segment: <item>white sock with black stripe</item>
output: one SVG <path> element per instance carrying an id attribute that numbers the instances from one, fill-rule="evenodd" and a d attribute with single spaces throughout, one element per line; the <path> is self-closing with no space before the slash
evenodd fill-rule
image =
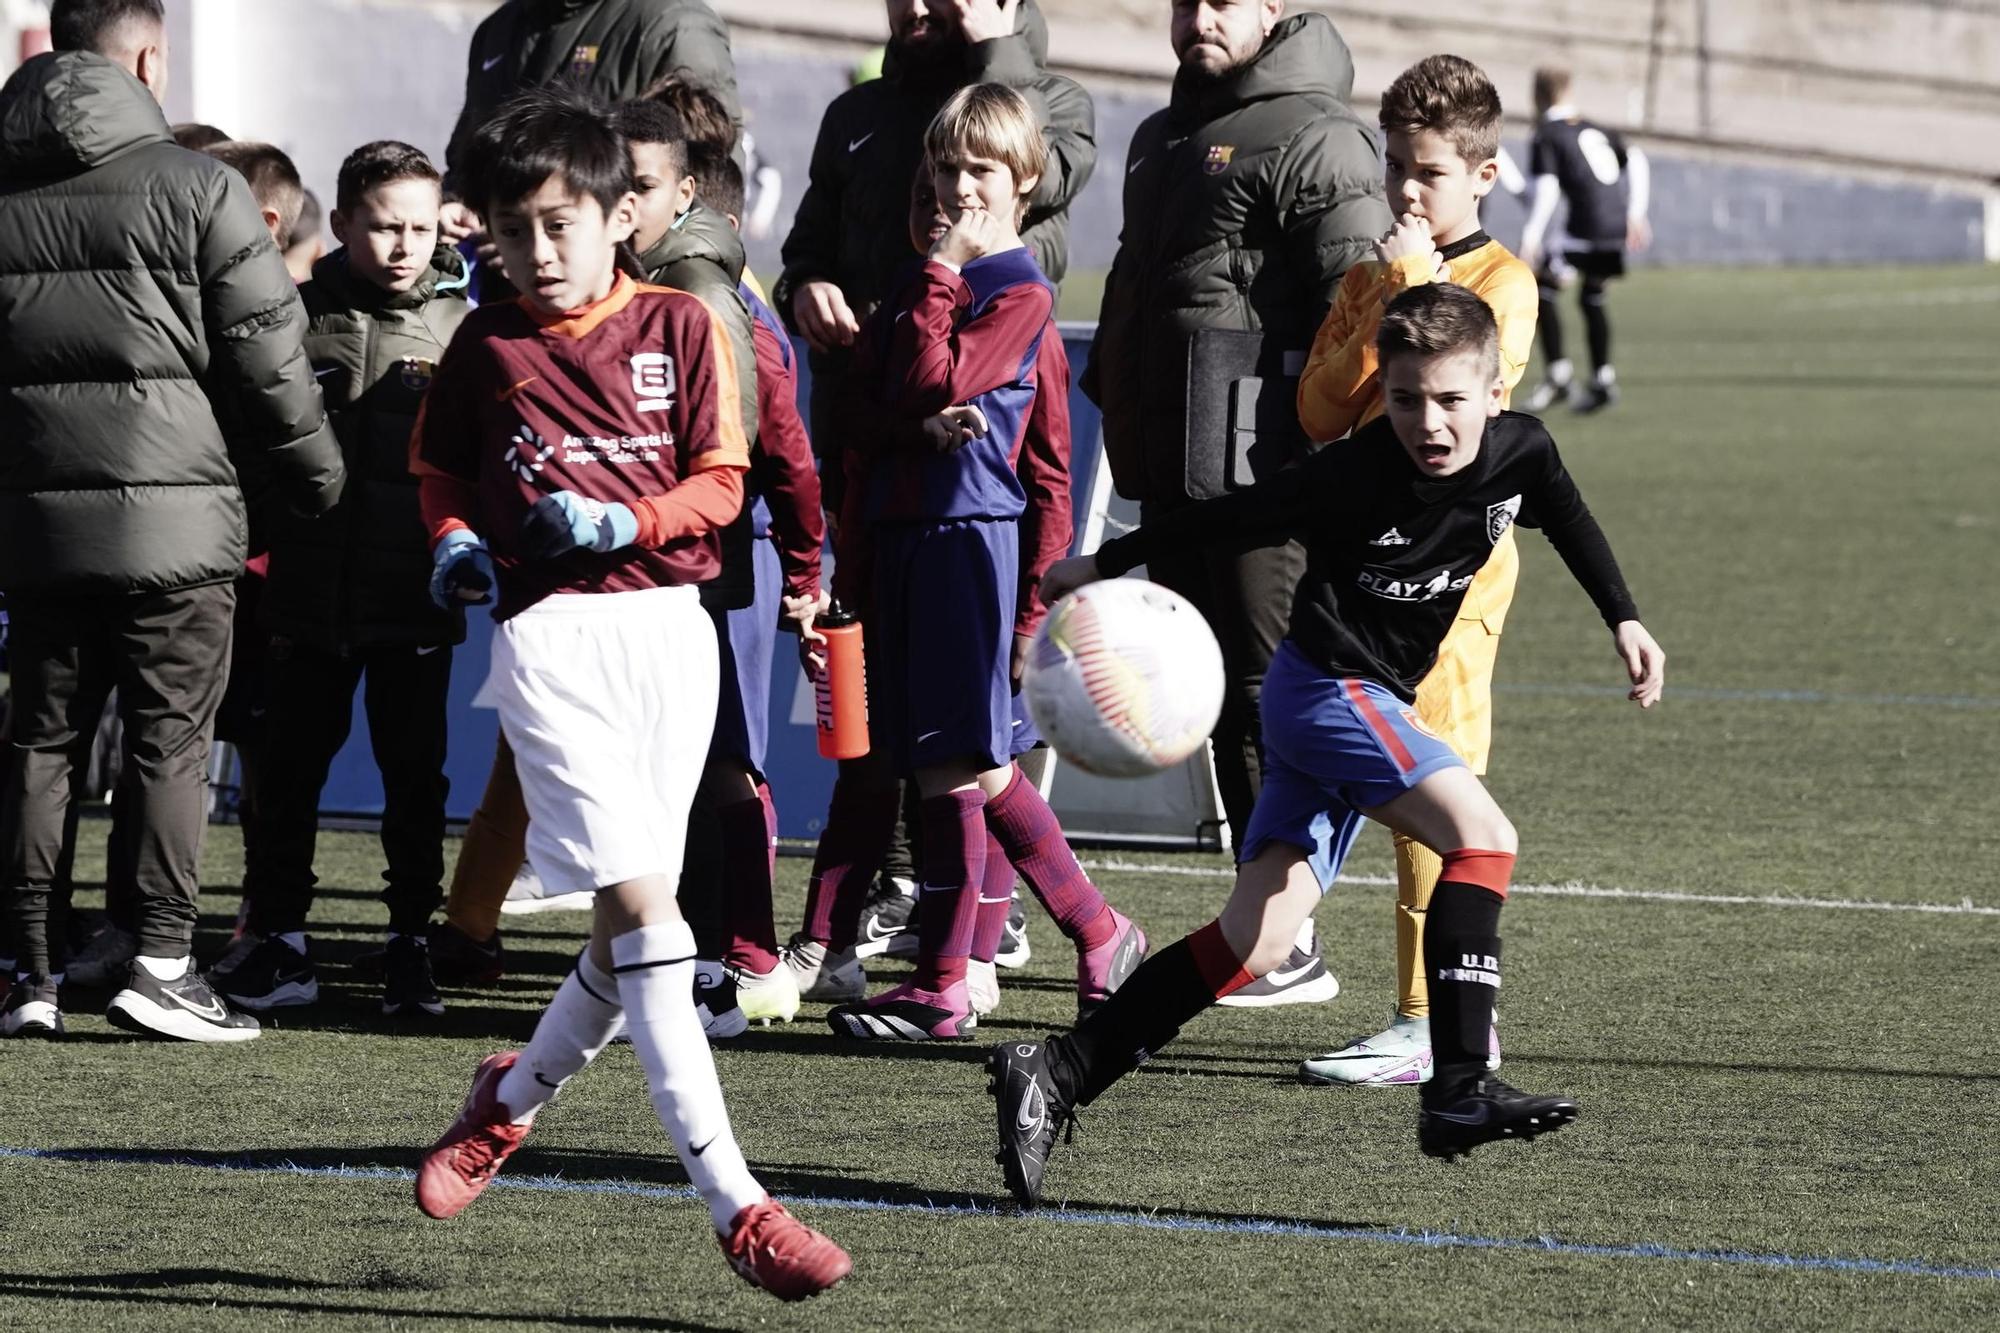
<path id="1" fill-rule="evenodd" d="M 668 924 L 643 927 L 612 939 L 611 946 L 615 973 L 633 1047 L 645 1071 L 654 1106 L 696 1188 L 708 1204 L 716 1230 L 724 1232 L 741 1210 L 767 1197 L 751 1173 L 731 1131 L 709 1044 L 696 1012 L 692 996 L 696 944 L 685 921 Z"/>
<path id="2" fill-rule="evenodd" d="M 613 1040 L 620 1028 L 624 1013 L 615 979 L 594 965 L 585 951 L 546 1009 L 526 1049 L 503 1077 L 496 1094 L 517 1125 L 526 1122 L 559 1091 L 565 1082 L 586 1066 Z"/>

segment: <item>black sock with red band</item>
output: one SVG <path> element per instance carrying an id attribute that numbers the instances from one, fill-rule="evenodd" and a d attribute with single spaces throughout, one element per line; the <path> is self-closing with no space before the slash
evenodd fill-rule
<path id="1" fill-rule="evenodd" d="M 1485 1072 L 1501 969 L 1499 920 L 1515 858 L 1506 853 L 1466 849 L 1444 855 L 1442 872 L 1425 917 L 1423 951 L 1429 994 L 1430 1028 L 1434 1065 L 1432 1078 L 1425 1090 L 1425 1101 L 1448 1100 Z"/>

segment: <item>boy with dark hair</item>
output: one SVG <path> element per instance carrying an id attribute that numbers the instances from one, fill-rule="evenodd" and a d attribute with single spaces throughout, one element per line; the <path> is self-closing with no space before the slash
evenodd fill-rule
<path id="1" fill-rule="evenodd" d="M 1631 700 L 1650 708 L 1663 690 L 1664 655 L 1640 622 L 1610 549 L 1539 421 L 1502 410 L 1499 338 L 1490 306 L 1453 284 L 1424 284 L 1394 297 L 1383 314 L 1376 342 L 1388 411 L 1344 447 L 1323 449 L 1298 466 L 1246 490 L 1190 507 L 1053 568 L 1043 583 L 1046 597 L 1131 569 L 1168 544 L 1304 539 L 1310 561 L 1264 691 L 1269 770 L 1240 850 L 1236 887 L 1218 919 L 1147 961 L 1106 1005 L 1069 1035 L 996 1047 L 988 1063 L 999 1108 L 1000 1160 L 1009 1189 L 1024 1206 L 1037 1202 L 1049 1152 L 1066 1121 L 1167 1044 L 1198 1013 L 1279 963 L 1335 878 L 1365 816 L 1410 833 L 1443 856 L 1445 870 L 1430 907 L 1424 941 L 1436 1075 L 1423 1087 L 1418 1143 L 1425 1154 L 1450 1159 L 1482 1143 L 1555 1131 L 1578 1114 L 1572 1101 L 1517 1092 L 1486 1071 L 1487 1046 L 1500 976 L 1499 920 L 1518 846 L 1513 827 L 1458 753 L 1424 726 L 1411 705 L 1475 571 L 1514 522 L 1542 526 L 1609 626 L 1632 683 Z"/>
<path id="2" fill-rule="evenodd" d="M 442 1014 L 424 934 L 442 894 L 447 704 L 453 647 L 464 640 L 463 610 L 433 606 L 424 590 L 431 557 L 409 458 L 409 436 L 438 361 L 468 312 L 465 262 L 455 249 L 439 244 L 440 173 L 423 153 L 406 143 L 380 140 L 353 151 L 341 165 L 332 225 L 341 247 L 319 261 L 300 293 L 310 320 L 305 345 L 340 440 L 350 481 L 341 503 L 329 517 L 309 523 L 282 520 L 273 531 L 261 615 L 266 634 L 263 751 L 254 795 L 259 836 L 246 846 L 246 927 L 211 975 L 216 988 L 240 1006 L 258 1012 L 313 1003 L 319 991 L 304 932 L 312 902 L 318 802 L 330 765 L 349 735 L 354 694 L 364 681 L 370 740 L 383 784 L 384 901 L 390 912 L 382 1008 L 387 1016 Z"/>
<path id="3" fill-rule="evenodd" d="M 657 103 L 673 111 L 682 125 L 689 157 L 707 153 L 728 157 L 734 152 L 739 134 L 738 127 L 727 106 L 710 85 L 683 70 L 676 70 L 657 81 L 643 93 L 640 100 Z"/>
<path id="4" fill-rule="evenodd" d="M 1534 97 L 1538 120 L 1531 144 L 1528 172 L 1532 191 L 1522 239 L 1522 256 L 1536 271 L 1540 287 L 1544 377 L 1529 398 L 1528 409 L 1539 413 L 1564 397 L 1579 414 L 1593 412 L 1617 403 L 1607 303 L 1607 283 L 1625 273 L 1625 251 L 1646 249 L 1652 237 L 1649 222 L 1650 170 L 1647 156 L 1617 133 L 1584 119 L 1570 100 L 1571 76 L 1565 68 L 1545 67 L 1534 72 Z M 1581 278 L 1580 302 L 1592 361 L 1592 377 L 1588 385 L 1577 385 L 1566 349 L 1560 310 L 1560 291 Z M 1562 232 L 1551 238 L 1549 232 L 1559 202 L 1568 208 Z"/>
<path id="5" fill-rule="evenodd" d="M 257 201 L 274 244 L 283 255 L 304 206 L 304 189 L 301 177 L 289 156 L 275 146 L 267 143 L 230 140 L 211 145 L 203 150 L 243 176 Z"/>
<path id="6" fill-rule="evenodd" d="M 1144 932 L 1105 902 L 1070 853 L 1052 811 L 1011 760 L 1016 718 L 1012 670 L 1023 491 L 1015 463 L 1037 390 L 1034 370 L 1053 309 L 1053 293 L 1017 230 L 1046 160 L 1040 129 L 1024 97 L 1002 84 L 981 84 L 959 90 L 926 129 L 925 153 L 952 225 L 886 308 L 864 350 L 866 376 L 888 418 L 922 425 L 915 443 L 899 432 L 850 427 L 853 443 L 868 453 L 865 503 L 872 562 L 871 732 L 899 771 L 913 775 L 922 795 L 923 889 L 916 973 L 910 983 L 828 1014 L 835 1033 L 865 1040 L 950 1040 L 968 1037 L 977 1020 L 967 984 L 990 833 L 1078 948 L 1079 1009 L 1087 1011 L 1107 999 L 1146 951 Z"/>
<path id="7" fill-rule="evenodd" d="M 116 60 L 123 57 L 134 41 L 149 42 L 155 35 L 161 39 L 158 60 L 162 68 L 165 62 L 164 34 L 165 14 L 164 0 L 56 0 L 49 13 L 49 36 L 53 51 L 92 51 Z M 153 86 L 142 65 L 136 76 L 143 83 Z"/>
<path id="8" fill-rule="evenodd" d="M 725 216 L 733 228 L 740 230 L 745 201 L 745 183 L 742 169 L 728 154 L 719 154 L 708 148 L 690 148 L 689 172 L 694 181 L 696 196 L 707 207 Z"/>
<path id="9" fill-rule="evenodd" d="M 754 1180 L 730 1129 L 711 1055 L 693 1004 L 694 939 L 675 902 L 689 810 L 713 724 L 717 684 L 716 640 L 695 588 L 719 569 L 718 531 L 741 509 L 749 452 L 737 412 L 736 361 L 707 306 L 687 293 L 637 284 L 618 267 L 637 220 L 630 149 L 607 114 L 579 94 L 525 93 L 476 138 L 466 199 L 488 222 L 519 301 L 480 307 L 455 336 L 428 394 L 410 447 L 435 548 L 432 594 L 440 604 L 498 602 L 492 685 L 530 819 L 527 854 L 540 878 L 557 891 L 595 891 L 592 938 L 523 1049 L 482 1060 L 459 1118 L 426 1156 L 415 1187 L 419 1206 L 432 1217 L 453 1217 L 483 1191 L 524 1138 L 538 1111 L 624 1028 L 645 1073 L 656 1108 L 740 1275 L 783 1298 L 798 1299 L 832 1287 L 852 1266 L 840 1248 L 790 1217 Z"/>
<path id="10" fill-rule="evenodd" d="M 229 134 L 215 126 L 199 122 L 183 122 L 171 126 L 171 134 L 177 144 L 187 150 L 200 152 L 219 144 L 231 141 Z"/>
<path id="11" fill-rule="evenodd" d="M 1455 55 L 1433 55 L 1404 71 L 1383 94 L 1379 120 L 1385 135 L 1385 192 L 1397 216 L 1396 227 L 1376 246 L 1377 258 L 1350 268 L 1314 344 L 1296 394 L 1301 423 L 1315 441 L 1334 441 L 1383 413 L 1384 403 L 1376 339 L 1384 305 L 1413 286 L 1447 280 L 1474 292 L 1492 307 L 1497 324 L 1503 408 L 1531 355 L 1536 309 L 1535 279 L 1530 269 L 1482 230 L 1479 207 L 1496 182 L 1502 110 L 1497 91 L 1479 67 Z M 1502 536 L 1477 574 L 1418 693 L 1416 709 L 1426 725 L 1452 745 L 1475 774 L 1485 774 L 1491 743 L 1491 683 L 1504 622 L 1518 579 L 1519 558 L 1511 531 Z M 1427 994 L 1421 965 L 1423 920 L 1442 867 L 1437 855 L 1402 832 L 1395 837 L 1398 884 L 1396 912 L 1398 1003 L 1388 1028 L 1304 1062 L 1300 1076 L 1308 1082 L 1392 1085 L 1424 1082 L 1431 1074 Z M 1252 985 L 1229 999 L 1257 992 Z"/>
<path id="12" fill-rule="evenodd" d="M 324 218 L 320 202 L 313 190 L 305 189 L 299 216 L 286 240 L 284 254 L 287 267 L 295 281 L 302 284 L 310 279 L 313 267 L 326 253 L 321 237 Z"/>

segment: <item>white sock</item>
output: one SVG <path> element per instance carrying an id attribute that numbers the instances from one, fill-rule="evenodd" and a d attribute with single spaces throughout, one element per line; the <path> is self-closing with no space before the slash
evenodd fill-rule
<path id="1" fill-rule="evenodd" d="M 1547 382 L 1557 386 L 1567 386 L 1573 379 L 1573 363 L 1566 358 L 1549 363 L 1546 373 Z"/>
<path id="2" fill-rule="evenodd" d="M 1607 364 L 1596 369 L 1595 376 L 1595 382 L 1600 386 L 1608 386 L 1616 383 L 1616 371 L 1612 365 Z"/>
<path id="3" fill-rule="evenodd" d="M 742 1209 L 763 1200 L 767 1195 L 752 1175 L 732 1134 L 710 1049 L 692 999 L 696 949 L 692 933 L 684 921 L 630 931 L 611 940 L 614 967 L 632 1044 L 646 1075 L 655 1108 L 695 1186 L 707 1202 L 717 1231 L 724 1231 Z"/>
<path id="4" fill-rule="evenodd" d="M 141 955 L 135 960 L 153 979 L 163 982 L 175 981 L 185 976 L 191 964 L 191 957 L 186 955 L 175 958 L 165 958 Z"/>
<path id="5" fill-rule="evenodd" d="M 566 1081 L 586 1066 L 617 1036 L 624 1014 L 616 981 L 596 966 L 585 951 L 546 1008 L 526 1049 L 503 1077 L 497 1090 L 498 1099 L 512 1114 L 514 1124 L 526 1123 L 544 1104 L 553 1099 Z"/>

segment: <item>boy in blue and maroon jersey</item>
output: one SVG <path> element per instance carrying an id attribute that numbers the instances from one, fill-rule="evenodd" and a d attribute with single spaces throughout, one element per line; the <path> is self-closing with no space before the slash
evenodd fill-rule
<path id="1" fill-rule="evenodd" d="M 675 902 L 689 811 L 714 727 L 718 670 L 716 636 L 695 587 L 720 571 L 719 531 L 740 512 L 748 457 L 731 348 L 698 297 L 636 283 L 618 269 L 619 246 L 634 232 L 637 205 L 629 146 L 606 114 L 577 93 L 524 93 L 478 136 L 465 197 L 484 217 L 519 301 L 485 305 L 464 322 L 439 366 L 412 437 L 412 462 L 435 547 L 432 593 L 441 603 L 497 601 L 491 684 L 529 815 L 528 860 L 553 891 L 595 893 L 592 937 L 523 1049 L 484 1059 L 458 1118 L 426 1155 L 415 1186 L 419 1207 L 434 1218 L 454 1217 L 478 1196 L 525 1137 L 540 1110 L 624 1028 L 645 1073 L 654 1104 L 737 1272 L 777 1296 L 796 1300 L 833 1286 L 852 1266 L 840 1248 L 790 1217 L 756 1182 L 733 1135 L 693 996 L 695 941 Z"/>
<path id="2" fill-rule="evenodd" d="M 1037 394 L 1035 367 L 1053 311 L 1054 292 L 1019 239 L 1018 218 L 1042 168 L 1042 139 L 1025 100 L 1002 85 L 965 88 L 948 101 L 926 133 L 926 157 L 952 225 L 900 290 L 860 362 L 888 421 L 880 432 L 853 440 L 869 457 L 863 505 L 872 549 L 871 737 L 920 787 L 924 861 L 917 969 L 911 983 L 828 1015 L 835 1033 L 865 1039 L 937 1040 L 963 1038 L 976 1023 L 966 981 L 990 833 L 1079 945 L 1080 1005 L 1106 998 L 1145 953 L 1144 932 L 1103 902 L 1070 855 L 1047 804 L 1012 764 L 1015 715 L 1011 670 L 1020 562 L 1018 522 L 1026 503 L 1015 465 Z M 919 422 L 915 436 L 897 425 Z"/>

